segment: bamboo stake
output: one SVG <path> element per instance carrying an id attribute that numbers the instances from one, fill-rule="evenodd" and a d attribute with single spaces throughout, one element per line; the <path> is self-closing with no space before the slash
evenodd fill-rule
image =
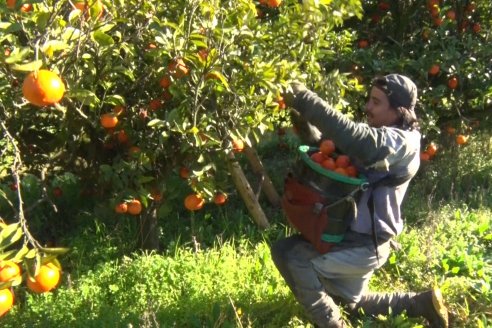
<path id="1" fill-rule="evenodd" d="M 261 187 L 272 206 L 279 207 L 281 199 L 274 186 L 263 165 L 260 158 L 259 158 L 258 154 L 254 148 L 246 146 L 244 149 L 244 153 L 250 163 L 255 174 L 258 174 L 261 178 Z"/>
<path id="2" fill-rule="evenodd" d="M 270 227 L 268 220 L 259 203 L 242 169 L 239 164 L 236 160 L 233 152 L 228 152 L 227 154 L 229 172 L 230 172 L 234 183 L 242 198 L 250 214 L 253 218 L 259 227 L 264 229 Z"/>

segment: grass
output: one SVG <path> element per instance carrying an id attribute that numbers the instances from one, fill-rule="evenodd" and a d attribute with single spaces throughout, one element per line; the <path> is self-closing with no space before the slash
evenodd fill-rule
<path id="1" fill-rule="evenodd" d="M 64 235 L 60 242 L 73 250 L 60 260 L 64 266 L 63 283 L 52 294 L 34 295 L 24 291 L 22 286 L 16 288 L 17 306 L 1 320 L 2 327 L 311 327 L 309 323 L 272 263 L 268 247 L 271 242 L 293 232 L 285 226 L 281 212 L 263 204 L 273 226 L 265 231 L 258 231 L 236 195 L 231 195 L 228 206 L 199 213 L 195 216 L 197 246 L 192 242 L 189 215 L 183 212 L 161 219 L 163 251 L 158 253 L 134 252 L 136 231 L 135 224 L 123 221 L 116 223 L 86 211 L 75 218 L 78 225 Z M 387 264 L 376 273 L 371 283 L 371 289 L 389 291 L 424 290 L 436 285 L 442 288 L 451 311 L 454 327 L 489 327 L 492 323 L 492 201 L 489 190 L 492 156 L 482 151 L 479 134 L 474 140 L 478 146 L 445 149 L 430 163 L 425 166 L 413 182 L 404 207 L 404 214 L 408 223 L 404 233 L 398 238 L 403 250 L 393 253 Z M 261 146 L 259 150 L 276 186 L 281 186 L 283 176 L 291 163 L 295 142 L 289 139 L 290 149 L 276 149 L 277 140 L 274 136 L 271 141 Z M 422 327 L 423 321 L 409 319 L 402 315 L 397 317 L 364 318 L 351 321 L 353 327 Z M 449 156 L 454 156 L 458 161 L 449 161 Z"/>

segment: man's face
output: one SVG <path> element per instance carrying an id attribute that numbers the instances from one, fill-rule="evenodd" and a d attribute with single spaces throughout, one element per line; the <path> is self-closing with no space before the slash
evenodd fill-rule
<path id="1" fill-rule="evenodd" d="M 365 111 L 367 119 L 367 122 L 369 126 L 378 128 L 384 126 L 390 126 L 395 124 L 398 120 L 399 116 L 396 110 L 390 107 L 389 99 L 383 91 L 376 87 L 372 87 L 369 98 L 365 106 Z"/>

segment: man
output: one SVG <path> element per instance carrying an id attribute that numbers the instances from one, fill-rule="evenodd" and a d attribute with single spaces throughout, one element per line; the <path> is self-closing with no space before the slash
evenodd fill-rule
<path id="1" fill-rule="evenodd" d="M 417 86 L 407 77 L 396 73 L 374 79 L 365 108 L 367 124 L 353 122 L 333 109 L 313 92 L 306 89 L 302 84 L 294 83 L 291 92 L 286 93 L 285 98 L 288 105 L 294 109 L 298 120 L 304 121 L 306 130 L 319 133 L 308 133 L 311 140 L 318 140 L 322 137 L 332 139 L 340 150 L 351 157 L 359 166 L 373 187 L 363 192 L 357 204 L 357 217 L 352 220 L 343 240 L 327 253 L 321 254 L 307 241 L 298 234 L 275 242 L 271 249 L 273 261 L 296 297 L 317 327 L 345 327 L 336 301 L 345 304 L 351 314 L 363 313 L 367 315 L 390 314 L 396 315 L 405 311 L 409 317 L 421 316 L 427 319 L 432 327 L 448 327 L 447 310 L 438 289 L 417 293 L 390 293 L 374 294 L 367 291 L 369 280 L 375 270 L 386 262 L 390 253 L 392 238 L 400 234 L 403 228 L 400 207 L 411 178 L 419 168 L 420 137 L 415 109 L 417 98 Z M 397 183 L 375 184 L 387 176 L 407 177 Z"/>

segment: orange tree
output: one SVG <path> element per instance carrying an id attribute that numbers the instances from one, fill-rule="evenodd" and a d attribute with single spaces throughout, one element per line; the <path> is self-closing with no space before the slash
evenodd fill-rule
<path id="1" fill-rule="evenodd" d="M 355 33 L 335 33 L 334 28 L 341 25 L 344 19 L 361 15 L 360 1 L 241 1 L 197 0 L 168 2 L 131 0 L 127 1 L 18 1 L 13 4 L 0 3 L 2 25 L 0 83 L 2 119 L 5 123 L 4 132 L 13 135 L 24 165 L 17 168 L 19 179 L 12 179 L 12 172 L 4 162 L 2 172 L 3 187 L 8 200 L 10 184 L 20 185 L 29 179 L 38 191 L 27 203 L 47 213 L 43 219 L 52 214 L 63 216 L 95 198 L 104 205 L 98 207 L 104 216 L 118 215 L 139 216 L 143 230 L 155 231 L 157 217 L 164 217 L 184 208 L 184 200 L 188 194 L 197 194 L 208 203 L 217 195 L 230 190 L 230 179 L 226 164 L 233 159 L 232 152 L 242 150 L 241 144 L 253 145 L 266 132 L 287 119 L 279 92 L 292 78 L 306 81 L 341 109 L 346 108 L 343 98 L 345 90 L 359 88 L 356 82 L 322 64 L 333 61 L 342 49 L 350 49 Z M 5 203 L 1 211 L 7 218 L 14 213 Z M 25 2 L 33 5 L 27 10 L 23 10 Z"/>
<path id="2" fill-rule="evenodd" d="M 344 66 L 343 70 L 362 81 L 366 82 L 375 75 L 396 72 L 406 74 L 416 81 L 420 91 L 418 114 L 422 119 L 424 135 L 424 149 L 428 147 L 433 140 L 447 141 L 456 145 L 461 138 L 456 139 L 457 134 L 468 135 L 474 129 L 485 122 L 492 105 L 492 67 L 490 63 L 490 55 L 492 51 L 490 27 L 492 22 L 492 5 L 486 1 L 458 0 L 420 0 L 390 1 L 364 1 L 364 19 L 348 21 L 344 28 L 354 28 L 357 32 L 357 41 L 354 45 L 355 51 L 341 54 L 340 59 Z"/>

